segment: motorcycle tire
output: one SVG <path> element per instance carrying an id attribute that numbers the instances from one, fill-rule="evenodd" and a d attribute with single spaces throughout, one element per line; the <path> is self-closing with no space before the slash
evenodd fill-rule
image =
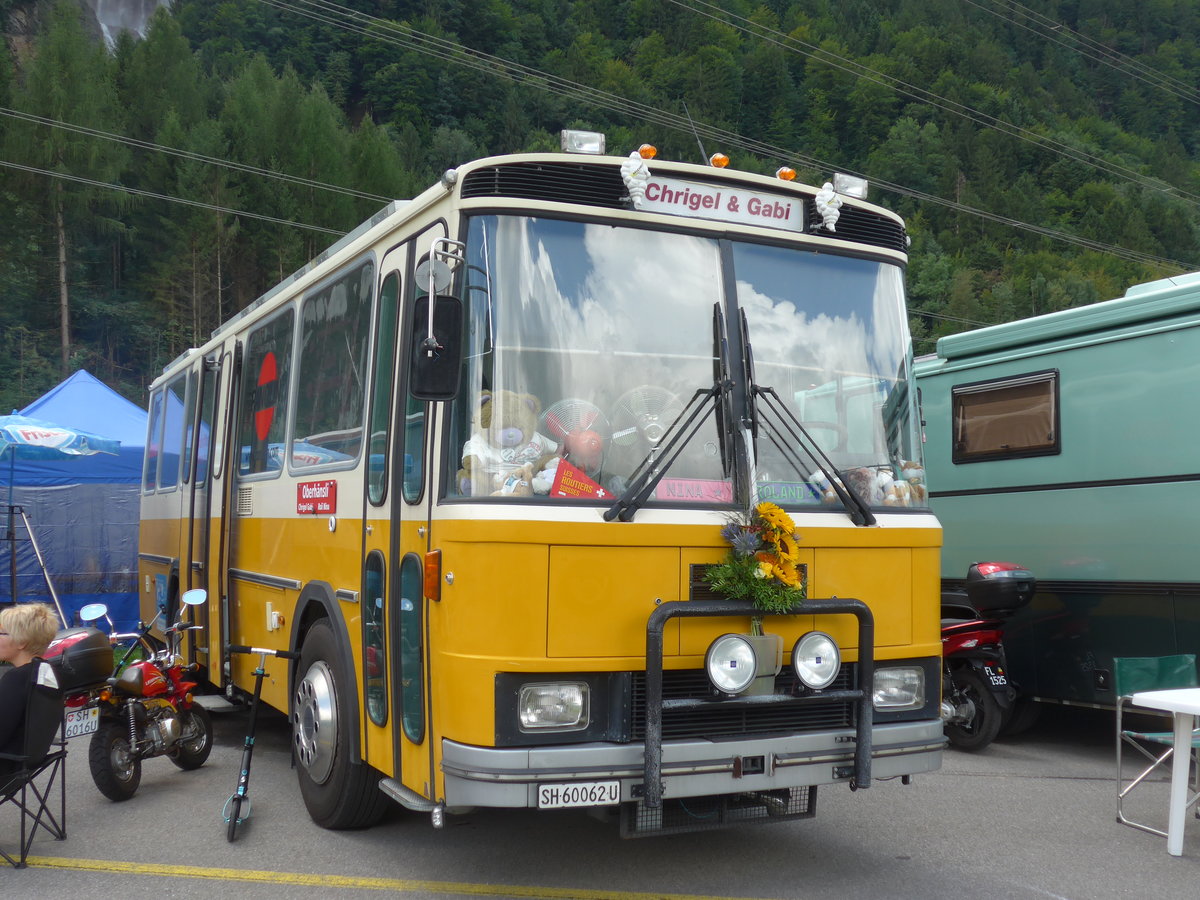
<path id="1" fill-rule="evenodd" d="M 969 752 L 977 752 L 988 746 L 996 737 L 1002 724 L 1003 716 L 998 703 L 977 672 L 969 668 L 958 668 L 950 674 L 956 690 L 970 700 L 974 708 L 974 714 L 968 722 L 946 724 L 944 731 L 951 745 L 957 749 Z"/>
<path id="2" fill-rule="evenodd" d="M 111 721 L 102 723 L 91 739 L 88 756 L 90 770 L 94 783 L 104 796 L 115 802 L 127 801 L 135 794 L 140 783 L 141 761 L 131 753 L 127 725 Z"/>
<path id="3" fill-rule="evenodd" d="M 167 754 L 169 759 L 182 770 L 193 770 L 203 765 L 212 750 L 213 742 L 213 728 L 210 715 L 207 710 L 197 704 L 187 709 L 181 709 L 178 713 L 182 732 L 194 734 L 190 739 L 181 738 Z"/>
<path id="4" fill-rule="evenodd" d="M 352 672 L 343 667 L 333 630 L 326 618 L 313 624 L 303 642 L 292 703 L 293 753 L 300 790 L 310 816 L 318 826 L 330 829 L 359 828 L 374 824 L 382 818 L 390 802 L 378 787 L 380 774 L 371 767 L 351 758 L 356 742 L 351 726 L 355 720 L 356 687 Z"/>

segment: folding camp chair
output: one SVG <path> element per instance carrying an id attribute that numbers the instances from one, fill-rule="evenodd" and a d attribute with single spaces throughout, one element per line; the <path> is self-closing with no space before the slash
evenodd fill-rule
<path id="1" fill-rule="evenodd" d="M 1140 830 L 1166 837 L 1167 831 L 1130 819 L 1124 813 L 1124 799 L 1145 780 L 1161 765 L 1169 777 L 1174 739 L 1173 731 L 1137 731 L 1124 729 L 1123 712 L 1127 704 L 1136 709 L 1130 702 L 1130 695 L 1138 692 L 1196 687 L 1198 683 L 1195 654 L 1180 654 L 1160 657 L 1114 658 L 1113 675 L 1114 688 L 1117 695 L 1116 732 L 1117 779 L 1118 790 L 1117 821 Z M 1122 767 L 1122 749 L 1127 743 L 1151 763 L 1131 780 L 1125 779 Z M 1194 765 L 1193 793 L 1187 804 L 1192 806 L 1200 796 L 1200 765 Z M 1192 743 L 1194 764 L 1200 745 L 1200 730 L 1193 732 Z M 1165 746 L 1166 750 L 1157 755 L 1142 744 Z"/>
<path id="2" fill-rule="evenodd" d="M 57 840 L 65 840 L 65 760 L 67 752 L 63 726 L 64 703 L 51 671 L 49 678 L 35 678 L 26 704 L 24 747 L 22 754 L 0 753 L 0 759 L 16 763 L 18 767 L 14 773 L 0 776 L 0 814 L 10 804 L 21 811 L 21 841 L 17 860 L 0 848 L 0 855 L 15 868 L 24 868 L 29 849 L 39 828 L 46 830 Z M 56 782 L 58 786 L 58 816 L 51 805 Z M 39 666 L 49 667 L 49 663 L 39 662 Z"/>

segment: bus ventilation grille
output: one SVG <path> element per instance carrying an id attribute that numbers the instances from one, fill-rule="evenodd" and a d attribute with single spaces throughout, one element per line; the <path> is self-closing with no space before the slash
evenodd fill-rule
<path id="1" fill-rule="evenodd" d="M 663 799 L 661 808 L 648 809 L 640 802 L 623 804 L 621 811 L 621 837 L 630 838 L 699 831 L 715 830 L 736 825 L 772 822 L 814 817 L 817 786 L 805 786 L 729 795 L 692 797 L 677 799 Z"/>
<path id="2" fill-rule="evenodd" d="M 717 701 L 694 708 L 662 710 L 662 735 L 664 740 L 681 739 L 705 739 L 724 736 L 782 734 L 853 727 L 856 720 L 853 702 L 847 700 L 813 701 L 742 706 Z M 713 698 L 713 690 L 704 670 L 668 670 L 663 673 L 663 699 L 694 698 Z M 631 672 L 631 740 L 640 741 L 645 739 L 645 672 Z M 802 696 L 798 680 L 790 666 L 784 668 L 776 678 L 776 694 Z M 829 690 L 851 690 L 857 686 L 857 663 L 845 663 Z"/>
<path id="3" fill-rule="evenodd" d="M 237 492 L 236 505 L 236 509 L 237 515 L 243 517 L 253 515 L 252 489 L 248 488 L 239 488 Z"/>
<path id="4" fill-rule="evenodd" d="M 498 197 L 570 203 L 618 209 L 629 207 L 628 195 L 617 167 L 560 163 L 515 163 L 478 169 L 469 173 L 464 180 L 461 192 L 462 199 Z"/>
<path id="5" fill-rule="evenodd" d="M 908 248 L 908 241 L 904 228 L 893 220 L 873 212 L 848 205 L 842 205 L 835 232 L 830 232 L 818 227 L 813 233 L 825 238 L 858 242 L 906 253 Z M 822 221 L 813 200 L 808 200 L 805 221 L 818 224 Z"/>

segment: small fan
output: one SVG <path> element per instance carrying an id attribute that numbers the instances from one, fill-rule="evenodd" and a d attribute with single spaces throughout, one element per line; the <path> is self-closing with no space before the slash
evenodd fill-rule
<path id="1" fill-rule="evenodd" d="M 592 403 L 578 398 L 568 398 L 555 402 L 543 413 L 541 421 L 542 432 L 562 445 L 564 454 L 569 461 L 591 475 L 600 471 L 605 446 L 611 434 L 609 421 L 602 411 Z"/>
<path id="2" fill-rule="evenodd" d="M 640 441 L 644 441 L 648 448 L 656 448 L 672 424 L 682 411 L 683 407 L 678 398 L 673 392 L 653 385 L 643 385 L 634 388 L 624 394 L 617 402 L 614 414 L 614 429 L 612 437 L 614 445 L 626 447 L 634 446 Z"/>

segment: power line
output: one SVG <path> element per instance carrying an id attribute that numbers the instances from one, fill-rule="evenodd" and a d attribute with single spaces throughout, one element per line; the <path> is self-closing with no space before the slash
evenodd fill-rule
<path id="1" fill-rule="evenodd" d="M 1200 207 L 1200 195 L 1142 174 L 1136 170 L 1031 130 L 967 106 L 883 73 L 833 52 L 761 25 L 703 0 L 666 0 L 675 5 L 773 44 L 782 48 L 838 69 L 863 80 L 867 80 L 976 123 L 1090 166 L 1117 178 L 1136 183 L 1148 189 L 1178 197 Z M 696 7 L 719 11 L 719 16 Z"/>
<path id="2" fill-rule="evenodd" d="M 138 196 L 178 203 L 213 211 L 326 233 L 341 237 L 345 232 L 318 226 L 220 206 L 95 180 L 16 163 L 0 159 L 0 166 L 27 172 L 65 180 L 94 187 L 110 189 Z"/>
<path id="3" fill-rule="evenodd" d="M 123 144 L 235 170 L 259 176 L 272 178 L 304 186 L 384 203 L 393 199 L 262 168 L 144 141 L 8 108 L 0 106 L 0 115 L 6 116 Z"/>
<path id="4" fill-rule="evenodd" d="M 1004 13 L 971 0 L 963 0 L 969 5 L 1099 63 L 1194 104 L 1200 104 L 1200 92 L 1185 82 L 1109 47 L 1057 21 L 1012 0 L 991 0 L 1004 8 Z M 1019 21 L 1013 16 L 1029 20 L 1033 25 Z"/>
<path id="5" fill-rule="evenodd" d="M 377 18 L 325 0 L 299 0 L 306 8 L 288 0 L 260 0 L 269 6 L 386 43 L 407 48 L 445 61 L 571 99 L 580 100 L 601 108 L 673 129 L 690 137 L 696 133 L 775 161 L 801 164 L 818 171 L 839 168 L 823 161 L 675 114 L 599 89 L 565 79 L 422 32 L 411 26 Z M 1183 271 L 1196 270 L 1195 264 L 1127 249 L 1014 219 L 864 175 L 882 189 L 923 202 L 938 205 L 983 219 L 1135 262 L 1173 267 Z"/>

